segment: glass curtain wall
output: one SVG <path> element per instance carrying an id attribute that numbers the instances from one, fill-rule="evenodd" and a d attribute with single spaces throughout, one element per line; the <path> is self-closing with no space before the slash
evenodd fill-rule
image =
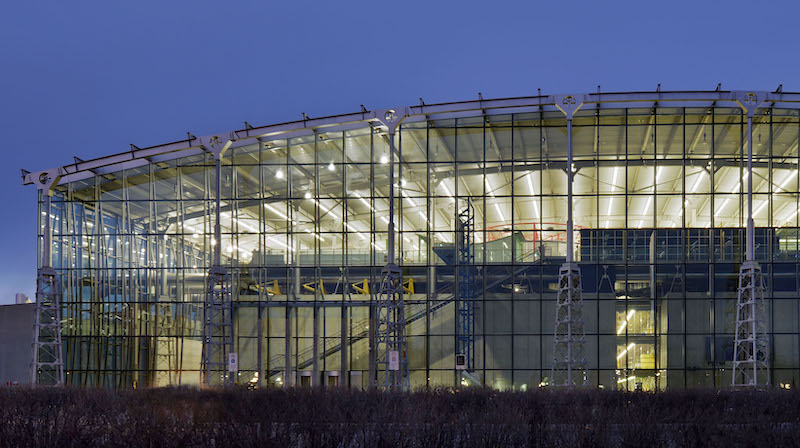
<path id="1" fill-rule="evenodd" d="M 454 366 L 459 337 L 458 303 L 469 299 L 474 305 L 472 376 L 483 384 L 500 389 L 526 389 L 549 384 L 558 269 L 566 257 L 567 168 L 574 171 L 576 255 L 583 273 L 589 384 L 610 389 L 728 387 L 730 380 L 738 267 L 744 257 L 746 118 L 738 108 L 660 108 L 579 110 L 574 119 L 574 165 L 566 166 L 566 120 L 560 112 L 534 112 L 403 123 L 396 136 L 399 150 L 396 203 L 399 263 L 403 271 L 411 386 L 456 386 L 461 377 Z M 260 142 L 228 150 L 222 162 L 222 241 L 213 238 L 215 174 L 213 156 L 201 154 L 59 185 L 52 202 L 53 262 L 61 280 L 65 312 L 62 326 L 69 384 L 124 388 L 199 383 L 204 283 L 216 244 L 233 277 L 235 351 L 239 352 L 239 384 L 368 387 L 375 373 L 370 354 L 381 268 L 386 264 L 390 156 L 386 130 L 366 123 L 359 129 Z M 798 317 L 798 136 L 800 121 L 796 110 L 767 109 L 755 117 L 753 178 L 757 260 L 762 264 L 767 290 L 773 384 L 796 382 L 800 373 Z M 466 232 L 470 233 L 475 260 L 465 270 L 458 250 Z M 44 227 L 44 205 L 39 197 L 39 244 Z M 468 271 L 473 293 L 464 295 L 464 273 Z M 460 225 L 468 215 L 473 227 Z"/>

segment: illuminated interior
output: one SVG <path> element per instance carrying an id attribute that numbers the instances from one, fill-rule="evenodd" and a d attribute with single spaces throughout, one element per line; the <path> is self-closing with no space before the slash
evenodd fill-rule
<path id="1" fill-rule="evenodd" d="M 550 107 L 501 107 L 413 115 L 397 131 L 396 207 L 398 263 L 403 268 L 411 386 L 458 386 L 461 380 L 455 366 L 456 325 L 454 253 L 458 214 L 469 202 L 474 209 L 477 284 L 474 377 L 486 386 L 520 390 L 548 384 L 551 369 L 554 303 L 558 271 L 566 256 L 567 169 L 574 170 L 575 255 L 582 268 L 589 384 L 610 389 L 724 387 L 730 383 L 736 280 L 744 249 L 746 120 L 741 109 L 728 102 L 637 103 L 621 102 L 578 110 L 573 127 L 574 165 L 566 167 L 566 123 L 562 113 Z M 291 131 L 241 139 L 224 154 L 221 175 L 221 242 L 213 238 L 214 160 L 188 139 L 174 157 L 149 157 L 136 165 L 79 171 L 58 184 L 53 199 L 54 264 L 63 285 L 65 358 L 69 383 L 113 387 L 198 383 L 205 280 L 216 244 L 233 276 L 236 344 L 240 367 L 238 382 L 266 386 L 334 384 L 368 388 L 374 372 L 370 361 L 371 313 L 387 249 L 389 181 L 388 129 L 378 121 L 354 119 L 343 124 L 309 127 L 298 123 Z M 798 137 L 800 130 L 797 106 L 765 108 L 755 117 L 753 179 L 756 256 L 767 278 L 774 385 L 798 379 L 798 238 Z M 40 195 L 40 242 L 45 213 Z"/>

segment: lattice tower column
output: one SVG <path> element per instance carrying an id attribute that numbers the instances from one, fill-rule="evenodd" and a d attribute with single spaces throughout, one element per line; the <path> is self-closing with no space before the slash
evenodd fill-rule
<path id="1" fill-rule="evenodd" d="M 762 387 L 770 384 L 769 369 L 769 342 L 766 327 L 767 320 L 763 281 L 760 267 L 757 262 L 747 261 L 742 264 L 739 276 L 739 282 L 736 311 L 736 320 L 734 344 L 733 376 L 732 383 L 733 387 Z"/>
<path id="2" fill-rule="evenodd" d="M 586 363 L 584 347 L 585 339 L 583 313 L 581 272 L 579 266 L 574 261 L 573 191 L 572 122 L 574 113 L 584 104 L 573 96 L 554 96 L 553 100 L 556 106 L 567 116 L 567 168 L 568 215 L 566 232 L 567 246 L 566 261 L 560 269 L 555 315 L 553 357 L 551 379 L 551 385 L 566 387 L 582 386 L 587 384 Z"/>
<path id="3" fill-rule="evenodd" d="M 409 380 L 405 312 L 404 305 L 401 268 L 395 263 L 395 220 L 394 216 L 395 182 L 395 163 L 396 153 L 394 139 L 396 129 L 405 115 L 394 110 L 375 111 L 375 120 L 388 128 L 389 158 L 389 214 L 387 256 L 387 263 L 382 271 L 382 280 L 377 302 L 377 323 L 375 341 L 375 365 L 377 376 L 376 386 L 384 390 L 401 390 L 405 391 L 409 389 Z"/>
<path id="4" fill-rule="evenodd" d="M 43 386 L 63 386 L 65 381 L 62 340 L 62 316 L 60 288 L 59 280 L 55 271 L 51 266 L 51 202 L 52 190 L 60 177 L 56 171 L 42 171 L 38 176 L 34 176 L 35 182 L 45 200 L 44 229 L 44 236 L 42 246 L 42 266 L 38 269 L 33 328 L 32 361 L 30 367 L 31 383 L 32 387 Z"/>
<path id="5" fill-rule="evenodd" d="M 378 377 L 376 384 L 379 388 L 386 390 L 408 390 L 409 386 L 406 329 L 406 323 L 403 296 L 401 271 L 398 265 L 388 264 L 382 271 L 383 278 L 378 299 L 378 324 L 376 334 L 376 349 L 377 355 L 375 363 Z"/>
<path id="6" fill-rule="evenodd" d="M 174 384 L 174 376 L 177 369 L 175 343 L 175 328 L 173 316 L 172 305 L 168 303 L 159 303 L 157 306 L 156 327 L 157 325 L 156 338 L 156 386 L 169 386 Z"/>
<path id="7" fill-rule="evenodd" d="M 568 262 L 561 266 L 560 270 L 555 315 L 554 351 L 551 384 L 555 386 L 567 386 L 586 385 L 586 361 L 584 348 L 585 338 L 582 296 L 581 273 L 578 264 L 573 262 Z"/>
<path id="8" fill-rule="evenodd" d="M 753 176 L 752 165 L 753 154 L 752 125 L 755 110 L 762 104 L 766 94 L 762 92 L 744 92 L 738 91 L 731 94 L 747 115 L 748 124 L 747 197 L 746 259 L 740 268 L 737 296 L 732 383 L 733 388 L 756 388 L 770 385 L 769 360 L 769 341 L 767 333 L 767 316 L 762 273 L 759 263 L 755 261 L 754 250 L 754 227 L 752 203 L 752 180 Z"/>
<path id="9" fill-rule="evenodd" d="M 226 268 L 221 265 L 221 248 L 222 244 L 220 223 L 221 171 L 221 158 L 231 143 L 231 139 L 226 140 L 218 136 L 200 139 L 203 147 L 214 155 L 215 161 L 215 198 L 213 259 L 207 279 L 204 306 L 203 346 L 201 363 L 203 386 L 209 386 L 219 384 L 230 386 L 234 384 L 235 380 L 234 375 L 228 372 L 228 355 L 233 352 L 234 343 L 231 289 L 231 277 Z"/>
<path id="10" fill-rule="evenodd" d="M 465 370 L 470 371 L 474 370 L 474 360 L 475 342 L 474 338 L 475 292 L 475 271 L 474 208 L 469 200 L 466 207 L 460 211 L 456 220 L 457 232 L 457 249 L 458 294 L 457 301 L 458 305 L 457 324 L 458 335 L 457 340 L 458 345 L 456 353 L 465 356 Z"/>

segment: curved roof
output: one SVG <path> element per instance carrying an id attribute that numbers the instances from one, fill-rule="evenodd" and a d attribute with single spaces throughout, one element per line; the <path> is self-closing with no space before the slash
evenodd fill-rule
<path id="1" fill-rule="evenodd" d="M 216 150 L 211 146 L 216 142 L 224 142 L 225 148 L 243 146 L 259 141 L 265 142 L 273 140 L 305 136 L 321 132 L 343 131 L 373 126 L 393 129 L 400 121 L 411 122 L 486 115 L 563 110 L 567 102 L 582 110 L 634 107 L 643 108 L 662 106 L 677 107 L 730 107 L 753 111 L 758 108 L 800 109 L 800 93 L 733 90 L 729 91 L 713 90 L 714 91 L 630 92 L 535 96 L 498 99 L 483 99 L 435 104 L 421 104 L 414 106 L 369 111 L 365 109 L 359 112 L 255 127 L 246 124 L 246 128 L 200 137 L 188 134 L 186 139 L 145 148 L 131 147 L 129 151 L 85 161 L 75 157 L 75 163 L 35 172 L 22 171 L 23 185 L 33 184 L 43 188 L 127 169 Z"/>

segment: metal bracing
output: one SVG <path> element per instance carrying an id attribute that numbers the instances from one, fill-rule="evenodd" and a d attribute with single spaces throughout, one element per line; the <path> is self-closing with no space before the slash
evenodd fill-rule
<path id="1" fill-rule="evenodd" d="M 157 306 L 156 325 L 156 359 L 155 363 L 156 373 L 156 386 L 167 386 L 176 384 L 176 375 L 178 371 L 176 345 L 175 322 L 173 315 L 173 304 L 160 302 Z"/>
<path id="2" fill-rule="evenodd" d="M 587 384 L 585 349 L 584 351 L 585 335 L 583 313 L 581 274 L 578 264 L 573 262 L 567 262 L 561 266 L 559 273 L 559 284 L 555 312 L 555 327 L 552 372 L 550 385 L 571 387 Z"/>
<path id="3" fill-rule="evenodd" d="M 476 296 L 475 285 L 475 225 L 474 208 L 471 202 L 467 201 L 467 205 L 459 212 L 456 223 L 457 265 L 458 284 L 457 295 L 457 344 L 456 353 L 465 357 L 465 370 L 470 371 L 474 370 L 475 339 L 475 300 Z"/>
<path id="4" fill-rule="evenodd" d="M 228 372 L 228 355 L 233 352 L 234 344 L 231 287 L 231 278 L 226 268 L 221 265 L 221 251 L 222 241 L 221 237 L 220 208 L 221 186 L 221 159 L 231 142 L 216 136 L 203 141 L 203 147 L 214 155 L 215 161 L 215 222 L 214 226 L 213 259 L 208 275 L 205 294 L 201 368 L 202 372 L 202 385 L 209 386 L 218 384 L 231 385 L 235 382 L 234 376 Z"/>
<path id="5" fill-rule="evenodd" d="M 573 181 L 574 173 L 572 159 L 572 128 L 573 114 L 584 104 L 572 96 L 554 97 L 554 103 L 567 117 L 567 190 L 568 194 L 566 262 L 560 267 L 555 317 L 552 371 L 550 385 L 566 387 L 587 385 L 586 362 L 584 347 L 585 335 L 583 316 L 582 289 L 581 271 L 578 264 L 573 261 L 574 252 L 573 199 Z"/>
<path id="6" fill-rule="evenodd" d="M 752 128 L 754 112 L 764 101 L 767 96 L 767 92 L 733 92 L 733 97 L 747 115 L 748 156 L 747 161 L 747 216 L 746 241 L 746 259 L 740 268 L 737 296 L 732 385 L 736 388 L 752 388 L 770 385 L 769 362 L 769 341 L 766 329 L 767 325 L 766 303 L 764 297 L 764 288 L 761 268 L 754 256 L 754 232 L 752 188 L 753 170 L 753 149 Z"/>
<path id="7" fill-rule="evenodd" d="M 770 384 L 769 363 L 769 342 L 766 326 L 767 319 L 763 280 L 760 267 L 757 262 L 747 261 L 742 264 L 740 272 L 736 310 L 736 323 L 734 339 L 734 352 L 732 385 L 737 388 L 746 387 L 762 387 Z"/>
<path id="8" fill-rule="evenodd" d="M 204 306 L 204 319 L 202 357 L 203 386 L 224 385 L 233 385 L 234 377 L 228 373 L 228 355 L 232 352 L 233 344 L 232 308 L 231 293 L 231 279 L 226 269 L 220 266 L 212 266 L 209 271 Z"/>
<path id="9" fill-rule="evenodd" d="M 55 271 L 51 266 L 51 203 L 52 189 L 59 177 L 56 172 L 42 172 L 36 180 L 37 187 L 45 199 L 44 228 L 44 236 L 42 244 L 42 266 L 38 269 L 33 328 L 32 360 L 30 367 L 31 383 L 32 387 L 43 386 L 63 386 L 65 381 L 62 340 L 62 315 L 59 279 Z"/>
<path id="10" fill-rule="evenodd" d="M 395 162 L 396 154 L 394 138 L 397 127 L 405 116 L 393 110 L 386 110 L 376 115 L 377 119 L 388 128 L 389 154 L 389 213 L 387 255 L 387 263 L 383 269 L 381 287 L 378 295 L 374 361 L 377 377 L 376 386 L 384 390 L 409 390 L 409 377 L 407 347 L 405 310 L 401 269 L 395 262 Z"/>
<path id="11" fill-rule="evenodd" d="M 203 153 L 203 138 L 190 136 L 185 140 L 147 148 L 137 148 L 121 153 L 87 161 L 78 160 L 74 163 L 61 168 L 62 176 L 61 183 L 70 182 L 131 168 Z M 363 111 L 359 112 L 245 129 L 230 132 L 227 136 L 229 146 L 237 147 L 256 143 L 310 135 L 321 132 L 338 131 L 368 127 L 372 121 L 384 121 L 384 111 Z M 669 107 L 735 107 L 737 92 L 715 90 L 711 91 L 604 93 L 590 93 L 579 96 L 584 109 L 592 109 L 614 107 L 653 107 L 657 104 Z M 420 122 L 430 119 L 456 118 L 479 112 L 486 115 L 507 114 L 511 112 L 554 111 L 562 108 L 554 100 L 565 96 L 531 96 L 517 98 L 495 99 L 437 104 L 424 104 L 402 108 L 404 120 L 411 122 Z M 796 109 L 800 99 L 800 93 L 776 92 L 762 92 L 764 100 L 770 103 L 769 107 Z M 32 184 L 40 173 L 23 172 L 23 184 Z"/>
<path id="12" fill-rule="evenodd" d="M 61 305 L 59 300 L 60 290 L 57 277 L 54 268 L 44 265 L 39 271 L 37 277 L 36 306 L 35 304 L 34 321 L 33 358 L 31 366 L 31 385 L 36 386 L 64 386 L 64 371 L 61 332 Z"/>
<path id="13" fill-rule="evenodd" d="M 400 268 L 395 263 L 389 263 L 382 271 L 383 278 L 378 296 L 377 313 L 377 325 L 375 338 L 376 358 L 375 362 L 377 374 L 376 387 L 385 390 L 408 390 L 409 386 L 405 309 L 403 300 L 402 279 Z"/>

